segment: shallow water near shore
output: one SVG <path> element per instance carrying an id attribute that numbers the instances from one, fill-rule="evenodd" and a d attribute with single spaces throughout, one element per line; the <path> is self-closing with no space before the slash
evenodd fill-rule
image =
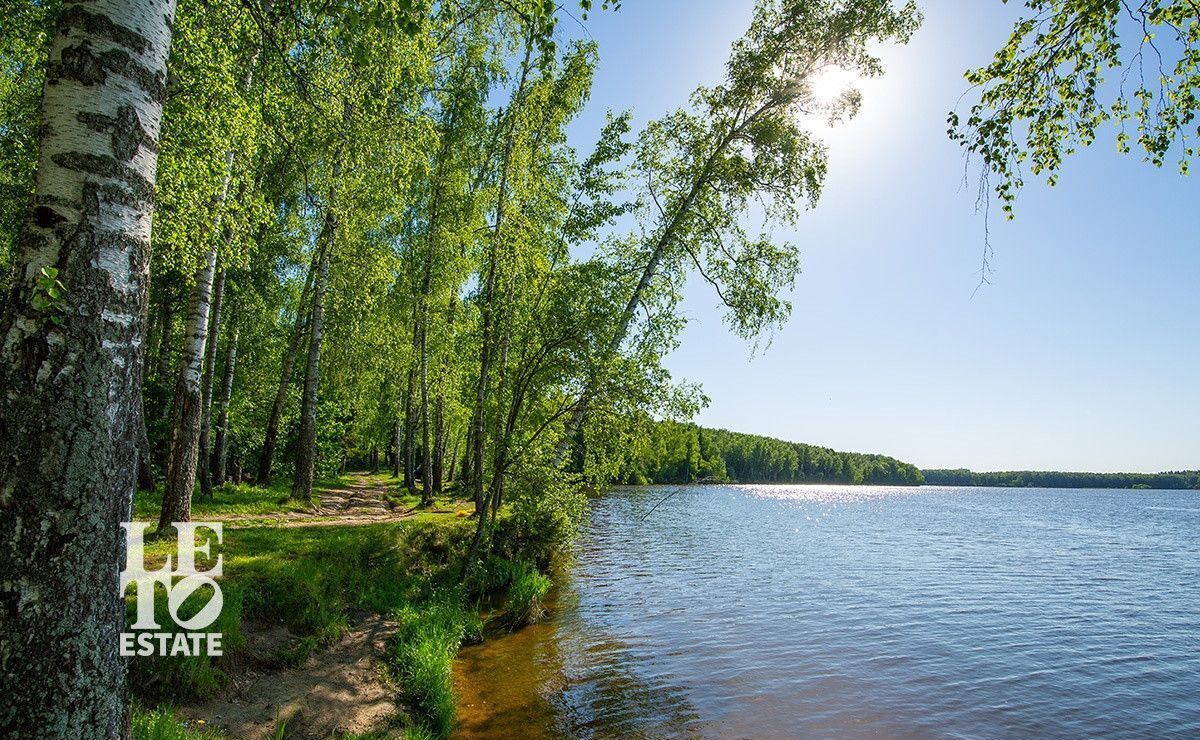
<path id="1" fill-rule="evenodd" d="M 1200 492 L 1164 491 L 796 486 L 706 486 L 617 489 L 593 500 L 590 524 L 573 563 L 554 595 L 549 621 L 463 650 L 455 666 L 461 737 L 832 737 L 1200 736 Z"/>

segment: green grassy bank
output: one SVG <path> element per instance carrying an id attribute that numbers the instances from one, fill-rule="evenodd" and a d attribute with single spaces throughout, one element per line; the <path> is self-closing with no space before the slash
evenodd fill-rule
<path id="1" fill-rule="evenodd" d="M 218 489 L 213 501 L 198 506 L 195 517 L 236 515 L 247 517 L 253 527 L 227 521 L 223 546 L 211 553 L 224 556 L 223 609 L 219 620 L 207 630 L 223 632 L 224 656 L 133 658 L 130 681 L 136 700 L 133 723 L 134 737 L 140 740 L 221 737 L 172 711 L 171 707 L 215 696 L 247 657 L 245 633 L 250 625 L 285 626 L 293 639 L 266 656 L 255 655 L 256 665 L 267 670 L 302 666 L 312 654 L 340 637 L 354 621 L 369 615 L 381 615 L 399 624 L 386 656 L 385 679 L 397 692 L 402 712 L 393 719 L 388 737 L 446 737 L 454 727 L 454 700 L 450 664 L 462 643 L 483 639 L 482 606 L 487 605 L 490 616 L 513 627 L 536 619 L 550 580 L 533 564 L 554 547 L 506 512 L 499 520 L 493 555 L 463 583 L 459 575 L 475 523 L 449 502 L 401 521 L 346 525 L 324 521 L 321 526 L 286 526 L 262 522 L 297 508 L 277 490 L 241 486 Z M 174 549 L 174 540 L 148 542 L 146 549 L 147 566 L 154 568 Z M 198 611 L 207 597 L 200 595 L 181 609 L 184 618 Z M 398 507 L 409 502 L 393 481 L 387 494 Z M 165 632 L 171 629 L 163 597 L 155 600 Z M 143 518 L 151 514 L 153 494 L 134 508 Z M 130 595 L 128 608 L 131 620 L 136 604 Z"/>

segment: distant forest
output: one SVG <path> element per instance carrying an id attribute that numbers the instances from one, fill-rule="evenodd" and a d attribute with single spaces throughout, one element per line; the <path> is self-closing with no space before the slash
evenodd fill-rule
<path id="1" fill-rule="evenodd" d="M 1020 487 L 1080 488 L 1108 488 L 1195 489 L 1200 488 L 1200 471 L 1172 471 L 1152 474 L 1132 473 L 1102 473 L 1042 471 L 976 472 L 966 469 L 940 470 L 923 470 L 925 483 L 932 485 Z"/>
<path id="2" fill-rule="evenodd" d="M 975 472 L 968 469 L 923 469 L 885 455 L 844 452 L 818 446 L 685 423 L 666 421 L 650 423 L 649 432 L 628 456 L 616 478 L 616 482 L 633 485 L 703 482 L 774 483 L 836 483 L 858 485 L 930 485 L 1020 487 L 1137 489 L 1200 489 L 1200 470 L 1153 473 L 1105 473 L 1046 471 Z"/>
<path id="3" fill-rule="evenodd" d="M 619 481 L 630 484 L 708 482 L 773 483 L 821 482 L 876 485 L 920 485 L 923 481 L 922 473 L 916 466 L 882 455 L 845 452 L 761 436 L 701 427 L 694 424 L 664 421 L 653 423 L 649 434 L 628 459 L 619 476 Z"/>

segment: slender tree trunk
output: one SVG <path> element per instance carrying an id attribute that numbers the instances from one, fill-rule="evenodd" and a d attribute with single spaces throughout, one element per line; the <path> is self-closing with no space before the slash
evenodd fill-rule
<path id="1" fill-rule="evenodd" d="M 283 359 L 280 378 L 267 423 L 255 483 L 260 486 L 269 486 L 280 424 L 297 357 L 304 341 L 308 318 L 307 305 L 314 271 L 310 267 L 297 309 L 292 335 Z"/>
<path id="2" fill-rule="evenodd" d="M 318 240 L 320 252 L 314 283 L 312 307 L 309 322 L 309 340 L 301 407 L 295 478 L 291 496 L 297 499 L 311 499 L 315 468 L 316 418 L 316 407 L 318 399 L 319 368 L 324 326 L 324 308 L 331 258 L 337 225 L 332 200 L 327 206 L 322 232 Z"/>
<path id="3" fill-rule="evenodd" d="M 464 487 L 472 489 L 474 482 L 472 478 L 474 467 L 472 456 L 474 449 L 474 444 L 473 440 L 474 428 L 473 422 L 468 424 L 465 434 L 465 442 L 459 475 L 460 481 Z"/>
<path id="4" fill-rule="evenodd" d="M 434 406 L 434 430 L 433 453 L 431 467 L 431 490 L 434 495 L 441 495 L 443 491 L 444 479 L 445 446 L 446 442 L 444 416 L 444 398 L 439 390 Z"/>
<path id="5" fill-rule="evenodd" d="M 217 257 L 215 249 L 207 254 L 207 262 L 196 275 L 196 283 L 191 292 L 185 332 L 185 341 L 172 406 L 171 437 L 163 499 L 158 528 L 160 532 L 166 532 L 173 522 L 190 522 L 191 497 L 195 486 L 197 461 L 201 427 L 200 420 L 202 407 L 201 388 L 211 300 Z"/>
<path id="6" fill-rule="evenodd" d="M 220 486 L 226 482 L 229 412 L 238 351 L 239 329 L 236 313 L 230 316 L 230 333 L 225 358 L 221 392 L 218 401 L 218 417 L 213 456 L 213 485 Z"/>
<path id="7" fill-rule="evenodd" d="M 449 466 L 446 478 L 447 480 L 452 482 L 456 480 L 455 478 L 456 464 L 458 452 L 458 440 L 456 436 L 454 443 L 454 445 L 449 456 Z"/>
<path id="8" fill-rule="evenodd" d="M 433 503 L 432 462 L 431 431 L 429 414 L 430 410 L 427 365 L 427 352 L 426 331 L 424 321 L 421 328 L 420 351 L 421 415 L 422 436 L 423 440 L 422 451 L 422 505 L 430 507 Z"/>
<path id="9" fill-rule="evenodd" d="M 476 559 L 487 524 L 488 501 L 484 488 L 484 450 L 486 409 L 493 358 L 493 352 L 498 251 L 506 213 L 508 180 L 515 140 L 511 127 L 506 138 L 497 191 L 495 222 L 487 259 L 487 271 L 483 286 L 480 370 L 475 389 L 475 405 L 472 423 L 472 479 L 477 520 L 476 529 L 463 569 L 464 575 Z M 532 34 L 527 36 L 520 77 L 509 114 L 520 111 L 523 105 L 524 91 L 530 68 L 533 39 Z M 516 115 L 509 115 L 509 126 L 516 126 Z"/>
<path id="10" fill-rule="evenodd" d="M 137 437 L 136 441 L 137 451 L 137 477 L 139 490 L 154 491 L 156 484 L 156 478 L 152 461 L 152 457 L 147 432 L 144 412 L 143 395 L 139 390 L 136 401 L 137 405 L 137 420 L 135 430 Z"/>
<path id="11" fill-rule="evenodd" d="M 322 228 L 317 240 L 319 252 L 317 266 L 313 281 L 313 297 L 309 325 L 308 350 L 301 404 L 295 476 L 293 482 L 292 499 L 311 499 L 316 465 L 316 421 L 319 379 L 319 367 L 323 339 L 325 298 L 338 226 L 336 206 L 337 198 L 337 186 L 342 173 L 341 146 L 335 155 L 332 172 L 333 182 L 329 190 Z M 349 123 L 353 111 L 349 102 L 343 101 L 343 125 Z M 341 469 L 344 473 L 346 457 L 343 449 Z"/>
<path id="12" fill-rule="evenodd" d="M 189 304 L 184 350 L 174 399 L 172 415 L 171 450 L 169 454 L 167 478 L 158 531 L 163 532 L 171 521 L 189 521 L 191 497 L 195 486 L 196 468 L 199 462 L 206 476 L 208 471 L 207 440 L 207 423 L 208 404 L 203 402 L 201 384 L 208 341 L 208 318 L 217 259 L 217 249 L 214 243 L 196 277 Z M 230 149 L 226 152 L 224 174 L 213 231 L 214 235 L 221 233 L 221 206 L 227 201 L 236 151 Z M 257 47 L 249 60 L 242 82 L 242 91 L 249 91 L 252 82 L 254 65 L 258 52 Z M 202 427 L 204 432 L 204 455 L 200 454 Z"/>
<path id="13" fill-rule="evenodd" d="M 679 230 L 691 214 L 700 194 L 710 181 L 717 161 L 740 135 L 765 112 L 773 108 L 789 104 L 793 97 L 779 96 L 772 99 L 753 112 L 731 122 L 729 130 L 716 142 L 688 191 L 654 240 L 650 254 L 638 282 L 628 300 L 617 328 L 611 338 L 601 362 L 606 362 L 615 357 L 627 337 L 638 309 L 660 268 L 668 250 L 675 241 Z M 603 383 L 605 371 L 601 368 L 592 371 L 584 390 L 565 428 L 565 432 L 556 449 L 556 464 L 561 466 L 573 440 L 582 427 L 589 405 Z"/>
<path id="14" fill-rule="evenodd" d="M 214 289 L 201 386 L 200 430 L 198 444 L 198 460 L 200 488 L 201 495 L 206 498 L 211 498 L 213 489 L 210 449 L 213 390 L 218 342 L 220 334 L 222 305 L 227 273 L 223 268 L 218 275 Z"/>
<path id="15" fill-rule="evenodd" d="M 169 295 L 163 295 L 161 304 L 159 321 L 160 327 L 155 376 L 157 381 L 162 384 L 171 374 L 171 356 L 174 340 L 173 332 L 174 302 Z"/>
<path id="16" fill-rule="evenodd" d="M 410 367 L 407 378 L 405 396 L 403 407 L 404 425 L 404 484 L 412 496 L 416 494 L 416 485 L 415 464 L 416 456 L 414 415 L 415 415 L 414 389 L 415 383 L 415 368 Z"/>
<path id="17" fill-rule="evenodd" d="M 146 378 L 150 369 L 148 365 L 152 356 L 148 353 L 144 353 L 143 361 L 139 366 L 141 376 L 137 384 L 139 389 L 136 400 L 137 406 L 136 412 L 137 418 L 135 430 L 137 454 L 137 484 L 138 490 L 152 491 L 155 486 L 155 476 L 145 417 L 145 395 L 143 391 Z M 148 328 L 146 332 L 147 339 L 152 336 L 153 328 Z M 155 323 L 160 325 L 162 318 L 161 314 Z M 161 335 L 163 327 L 159 326 L 157 330 Z"/>
<path id="18" fill-rule="evenodd" d="M 491 329 L 493 308 L 489 305 L 495 285 L 495 254 L 489 261 L 488 273 L 484 286 L 483 317 L 480 370 L 475 387 L 475 405 L 473 414 L 471 434 L 472 449 L 471 454 L 471 477 L 473 488 L 476 515 L 482 519 L 486 517 L 486 502 L 484 496 L 484 442 L 486 434 L 485 426 L 487 395 L 492 362 L 492 348 Z M 477 532 L 476 541 L 481 535 Z M 472 552 L 476 549 L 473 543 Z"/>
<path id="19" fill-rule="evenodd" d="M 135 478 L 137 405 L 145 330 L 150 236 L 166 66 L 175 6 L 174 0 L 65 0 L 54 30 L 40 112 L 40 149 L 32 205 L 16 243 L 12 289 L 0 322 L 0 594 L 0 737 L 121 738 L 129 735 L 126 669 L 118 651 L 125 610 L 118 583 L 126 543 L 120 523 L 129 519 Z M 39 281 L 43 268 L 54 268 L 63 287 L 58 299 Z"/>
<path id="20" fill-rule="evenodd" d="M 392 478 L 400 479 L 400 470 L 403 441 L 402 436 L 402 425 L 400 417 L 398 415 L 394 424 L 393 439 Z"/>
<path id="21" fill-rule="evenodd" d="M 448 363 L 444 355 L 440 361 L 437 382 L 437 393 L 435 403 L 434 449 L 432 479 L 433 492 L 437 495 L 442 494 L 446 478 L 445 474 L 447 438 L 445 419 L 445 390 L 447 381 Z M 454 291 L 449 302 L 447 317 L 448 330 L 453 330 L 457 312 L 458 294 Z M 453 469 L 453 459 L 451 459 L 451 472 Z M 449 476 L 453 479 L 453 471 Z"/>
<path id="22" fill-rule="evenodd" d="M 659 269 L 667 247 L 673 237 L 673 231 L 670 237 L 666 236 L 660 240 L 644 268 L 639 280 L 624 309 L 621 321 L 611 338 L 602 360 L 606 361 L 616 355 L 627 337 L 638 307 L 643 299 Z M 597 391 L 602 379 L 600 372 L 595 372 L 590 378 L 565 427 L 565 432 L 556 449 L 556 464 L 561 467 L 576 436 L 582 428 L 590 401 Z"/>
<path id="23" fill-rule="evenodd" d="M 155 383 L 162 388 L 172 376 L 172 364 L 171 360 L 174 338 L 173 334 L 174 304 L 169 295 L 163 295 L 160 310 L 160 329 L 155 372 Z M 167 467 L 170 441 L 169 437 L 157 440 L 152 450 L 155 463 L 159 469 L 165 471 Z M 165 423 L 170 421 L 172 409 L 170 402 L 163 399 L 155 413 Z"/>

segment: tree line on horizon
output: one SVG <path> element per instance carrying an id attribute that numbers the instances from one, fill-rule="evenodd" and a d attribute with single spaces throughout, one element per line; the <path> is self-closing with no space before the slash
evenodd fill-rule
<path id="1" fill-rule="evenodd" d="M 968 469 L 928 469 L 922 471 L 927 485 L 987 487 L 1099 488 L 1124 489 L 1148 488 L 1159 489 L 1200 489 L 1200 471 L 1171 471 L 1156 473 L 1110 473 L 1043 471 L 1021 471 L 975 472 Z"/>
<path id="2" fill-rule="evenodd" d="M 844 452 L 813 445 L 671 421 L 651 422 L 649 430 L 632 449 L 617 477 L 617 481 L 631 485 L 644 485 L 654 483 L 728 482 L 745 483 L 832 483 L 856 485 L 922 485 L 922 472 L 915 466 L 884 455 Z"/>

